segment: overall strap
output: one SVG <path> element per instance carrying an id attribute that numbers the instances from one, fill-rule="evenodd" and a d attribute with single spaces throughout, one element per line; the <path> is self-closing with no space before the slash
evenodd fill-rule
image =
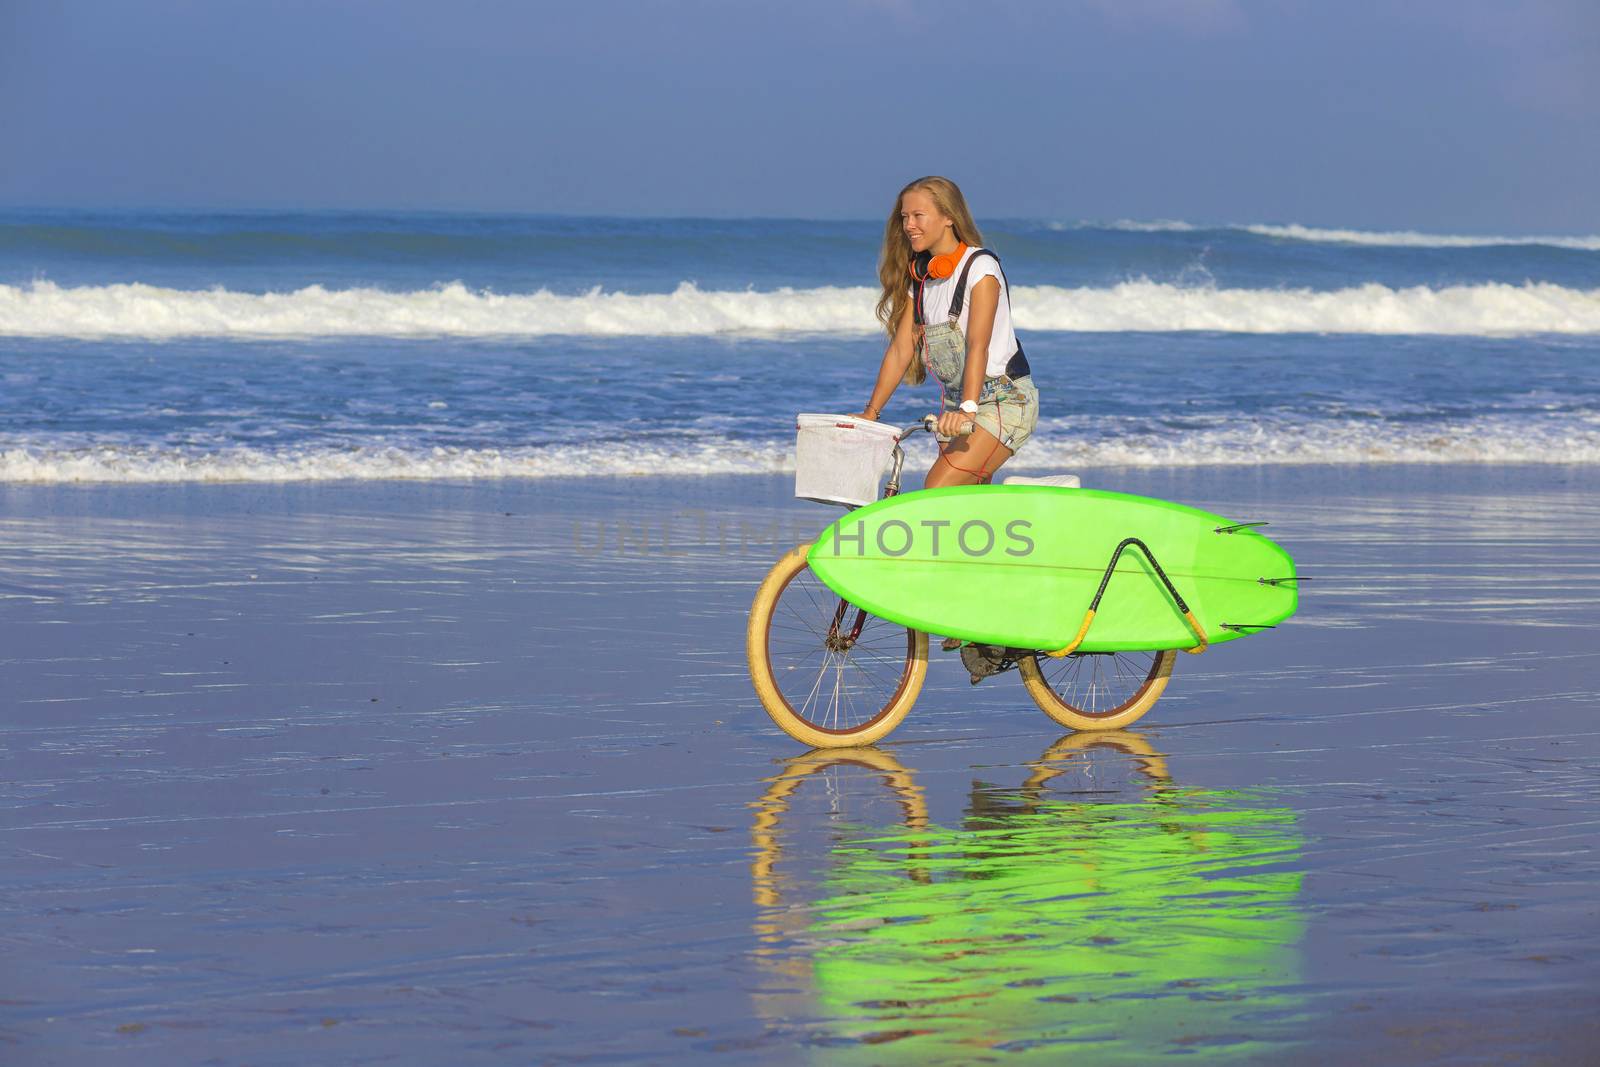
<path id="1" fill-rule="evenodd" d="M 1006 296 L 1009 303 L 1009 283 L 998 256 L 992 251 L 980 248 L 969 256 L 960 274 L 952 300 L 949 316 L 952 321 L 958 318 L 963 308 L 969 271 L 974 261 L 981 256 L 993 258 L 1006 286 Z M 1019 338 L 1017 349 L 1008 362 L 1005 373 L 1009 378 L 1016 379 L 1029 376 L 1031 371 Z"/>
<path id="2" fill-rule="evenodd" d="M 969 272 L 974 262 L 980 257 L 986 256 L 994 259 L 1003 279 L 1005 275 L 998 256 L 992 251 L 985 249 L 974 250 L 967 259 L 960 273 L 952 299 L 948 318 L 958 319 L 963 309 Z M 1007 293 L 1009 296 L 1009 284 L 1007 280 Z"/>

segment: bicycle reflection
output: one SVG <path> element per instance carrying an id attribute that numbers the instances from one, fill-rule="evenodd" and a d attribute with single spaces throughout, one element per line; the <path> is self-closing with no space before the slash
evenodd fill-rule
<path id="1" fill-rule="evenodd" d="M 1075 1048 L 1095 1062 L 1139 1062 L 1154 1054 L 1180 1051 L 1213 1062 L 1259 1057 L 1280 1043 L 1300 1004 L 1289 988 L 1299 983 L 1301 840 L 1290 809 L 1259 806 L 1259 798 L 1183 787 L 1173 780 L 1165 758 L 1139 733 L 1121 732 L 1067 735 L 1034 761 L 1022 786 L 1004 789 L 973 783 L 959 828 L 937 826 L 911 769 L 877 748 L 815 752 L 788 761 L 754 806 L 752 886 L 758 912 L 755 953 L 767 979 L 754 994 L 757 1010 L 774 1025 L 823 1050 L 829 1062 L 967 1062 L 989 1050 L 1056 1060 Z M 826 852 L 783 845 L 803 785 L 843 773 L 853 785 L 870 787 L 865 812 L 892 798 L 898 825 L 828 818 Z"/>

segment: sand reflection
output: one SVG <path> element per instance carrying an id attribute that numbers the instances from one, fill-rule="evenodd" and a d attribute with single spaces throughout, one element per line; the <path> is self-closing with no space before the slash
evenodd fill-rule
<path id="1" fill-rule="evenodd" d="M 760 1016 L 833 1062 L 969 1062 L 999 1052 L 1057 1062 L 1075 1048 L 1094 1062 L 1137 1062 L 1165 1052 L 1183 1052 L 1214 1062 L 1254 1058 L 1282 1048 L 1290 1021 L 1299 1015 L 1301 839 L 1290 810 L 1261 804 L 1261 797 L 1188 788 L 1175 779 L 1166 759 L 1139 733 L 1067 735 L 1029 764 L 1019 785 L 972 784 L 957 827 L 938 826 L 913 769 L 877 748 L 814 753 L 790 760 L 754 805 L 752 888 L 758 911 L 755 952 L 765 979 L 753 995 Z M 843 782 L 857 795 L 853 818 L 832 795 Z M 809 789 L 830 792 L 801 804 Z"/>

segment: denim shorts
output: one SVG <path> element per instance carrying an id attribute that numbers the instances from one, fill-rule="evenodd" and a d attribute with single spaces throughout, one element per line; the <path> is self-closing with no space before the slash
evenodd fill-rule
<path id="1" fill-rule="evenodd" d="M 974 417 L 977 425 L 993 436 L 1014 453 L 1029 440 L 1037 423 L 1038 411 L 1038 392 L 1029 376 L 1018 379 L 992 378 L 985 381 L 978 402 L 978 411 Z M 946 411 L 958 410 L 958 403 L 952 403 L 948 390 L 944 407 Z"/>
<path id="2" fill-rule="evenodd" d="M 986 379 L 980 392 L 975 422 L 1014 453 L 1031 437 L 1037 423 L 1039 395 L 1029 375 L 1016 379 L 1000 376 Z M 943 392 L 943 411 L 959 410 L 967 348 L 963 336 L 955 321 L 930 325 L 924 329 L 922 343 L 922 354 L 931 376 L 940 382 Z M 941 435 L 941 442 L 950 439 Z"/>

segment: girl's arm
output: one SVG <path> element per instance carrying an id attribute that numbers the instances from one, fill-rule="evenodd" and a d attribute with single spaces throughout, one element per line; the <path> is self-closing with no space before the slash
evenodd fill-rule
<path id="1" fill-rule="evenodd" d="M 999 300 L 999 281 L 992 276 L 984 276 L 972 287 L 966 340 L 967 350 L 960 400 L 978 400 L 985 380 L 990 341 Z M 961 411 L 941 414 L 939 432 L 949 435 L 955 433 L 965 423 L 974 419 Z"/>
<path id="2" fill-rule="evenodd" d="M 914 345 L 913 307 L 908 303 L 901 316 L 883 357 L 879 374 L 868 404 L 858 416 L 876 421 L 904 375 L 907 367 L 915 356 Z"/>

